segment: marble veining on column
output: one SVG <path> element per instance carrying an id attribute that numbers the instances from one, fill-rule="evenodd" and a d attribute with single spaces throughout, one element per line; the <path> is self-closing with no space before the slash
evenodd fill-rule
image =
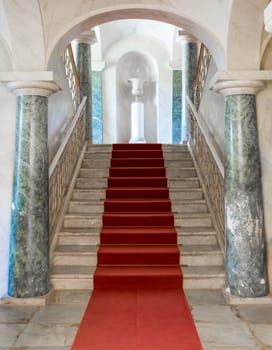
<path id="1" fill-rule="evenodd" d="M 47 123 L 47 97 L 39 96 L 19 96 L 17 99 L 17 113 L 16 136 L 13 190 L 11 221 L 10 256 L 9 269 L 9 295 L 15 297 L 28 297 L 39 296 L 47 294 L 49 290 L 49 227 L 48 204 L 48 168 Z"/>
<path id="2" fill-rule="evenodd" d="M 186 99 L 187 95 L 193 101 L 193 85 L 197 63 L 198 53 L 198 43 L 186 43 L 182 45 L 182 126 L 181 137 L 182 141 L 188 141 L 189 134 L 188 125 L 188 108 Z"/>
<path id="3" fill-rule="evenodd" d="M 103 129 L 102 108 L 102 72 L 100 71 L 92 71 L 92 120 L 93 126 L 92 130 L 93 134 L 93 143 L 96 144 L 102 144 L 103 142 Z"/>
<path id="4" fill-rule="evenodd" d="M 172 104 L 172 143 L 175 144 L 180 144 L 181 138 L 181 129 L 182 107 L 182 71 L 180 70 L 173 70 L 173 84 L 172 89 L 173 93 Z"/>
<path id="5" fill-rule="evenodd" d="M 91 48 L 90 44 L 84 43 L 78 43 L 77 46 L 76 62 L 77 66 L 80 83 L 80 88 L 81 100 L 85 96 L 87 97 L 86 108 L 86 112 L 87 116 L 86 121 L 86 140 L 92 140 L 92 86 L 91 81 L 92 81 L 91 58 Z"/>
<path id="6" fill-rule="evenodd" d="M 256 117 L 256 99 L 254 95 L 234 95 L 226 97 L 225 148 L 225 214 L 226 236 L 226 287 L 232 295 L 240 297 L 257 297 L 267 295 L 266 259 L 265 254 L 264 229 L 264 221 L 261 174 Z"/>

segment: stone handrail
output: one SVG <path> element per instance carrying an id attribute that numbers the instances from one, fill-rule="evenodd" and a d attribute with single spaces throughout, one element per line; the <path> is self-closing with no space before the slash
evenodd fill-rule
<path id="1" fill-rule="evenodd" d="M 207 75 L 210 61 L 211 59 L 211 55 L 209 51 L 204 45 L 205 44 L 201 44 L 198 61 L 196 71 L 194 82 L 194 105 L 197 111 L 199 107 L 204 87 L 206 80 Z"/>
<path id="2" fill-rule="evenodd" d="M 204 121 L 189 98 L 188 97 L 189 119 L 189 141 L 188 145 L 194 160 L 203 185 L 206 193 L 211 212 L 213 213 L 215 224 L 220 235 L 220 242 L 223 249 L 225 228 L 224 219 L 224 166 L 214 141 L 210 135 Z"/>
<path id="3" fill-rule="evenodd" d="M 78 109 L 63 141 L 49 167 L 49 204 L 50 226 L 50 240 L 52 240 L 53 233 L 55 229 L 63 204 L 74 170 L 80 157 L 81 152 L 85 143 L 85 134 L 86 112 L 86 97 L 84 97 L 80 104 Z"/>
<path id="4" fill-rule="evenodd" d="M 76 66 L 75 62 L 72 47 L 70 43 L 65 50 L 64 53 L 64 65 L 66 77 L 71 94 L 74 107 L 76 111 L 80 103 L 80 83 Z"/>

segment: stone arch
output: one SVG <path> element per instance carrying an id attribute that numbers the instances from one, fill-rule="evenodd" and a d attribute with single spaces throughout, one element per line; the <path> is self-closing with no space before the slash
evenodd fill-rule
<path id="1" fill-rule="evenodd" d="M 225 68 L 225 54 L 223 44 L 217 36 L 216 31 L 212 31 L 212 28 L 207 28 L 204 23 L 197 20 L 197 18 L 194 19 L 190 14 L 178 13 L 174 9 L 171 13 L 166 3 L 165 10 L 160 4 L 160 9 L 154 7 L 138 8 L 131 8 L 125 5 L 115 10 L 110 9 L 106 10 L 104 8 L 100 11 L 91 11 L 83 16 L 71 19 L 71 23 L 66 23 L 66 26 L 60 28 L 57 34 L 50 41 L 47 48 L 47 63 L 50 67 L 50 63 L 58 50 L 58 54 L 60 54 L 68 44 L 82 32 L 91 28 L 91 27 L 111 21 L 123 19 L 148 19 L 162 21 L 182 28 L 190 32 L 208 47 L 212 54 L 218 68 L 223 69 Z"/>

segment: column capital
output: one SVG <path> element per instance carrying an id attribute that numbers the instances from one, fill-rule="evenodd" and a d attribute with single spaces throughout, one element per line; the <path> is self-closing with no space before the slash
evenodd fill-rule
<path id="1" fill-rule="evenodd" d="M 12 92 L 17 96 L 30 95 L 43 96 L 47 97 L 56 92 L 60 90 L 59 83 L 58 85 L 54 76 L 53 72 L 47 71 L 41 72 L 0 72 L 0 81 Z"/>
<path id="2" fill-rule="evenodd" d="M 265 30 L 268 32 L 272 32 L 272 1 L 270 1 L 270 2 L 267 6 L 264 11 L 264 18 Z"/>
<path id="3" fill-rule="evenodd" d="M 198 39 L 191 34 L 191 33 L 184 30 L 179 30 L 177 34 L 177 41 L 181 43 L 181 44 L 198 43 Z"/>
<path id="4" fill-rule="evenodd" d="M 220 71 L 222 72 L 217 72 L 211 80 L 209 88 L 214 91 L 223 94 L 224 96 L 242 94 L 246 94 L 255 95 L 261 90 L 265 87 L 265 81 L 269 81 L 272 80 L 272 71 Z"/>
<path id="5" fill-rule="evenodd" d="M 80 43 L 89 44 L 91 45 L 97 42 L 96 34 L 94 30 L 92 30 L 90 31 L 85 32 L 81 33 L 76 39 L 73 40 L 77 43 L 80 44 Z"/>

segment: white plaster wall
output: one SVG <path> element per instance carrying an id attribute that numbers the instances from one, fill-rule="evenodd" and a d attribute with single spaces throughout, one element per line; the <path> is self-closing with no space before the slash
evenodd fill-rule
<path id="1" fill-rule="evenodd" d="M 210 63 L 206 82 L 204 88 L 199 110 L 205 121 L 209 130 L 209 131 L 213 138 L 217 147 L 222 155 L 224 155 L 224 121 L 225 107 L 224 96 L 218 93 L 213 92 L 209 88 L 209 84 L 211 79 L 217 71 L 217 68 L 213 59 L 212 59 Z"/>
<path id="2" fill-rule="evenodd" d="M 13 175 L 13 165 L 15 141 L 16 108 L 16 97 L 11 93 L 0 82 L 0 121 L 1 125 L 0 132 L 0 210 L 0 290 L 0 298 L 7 293 L 8 274 L 9 248 L 11 203 Z M 7 48 L 0 39 L 0 64 L 1 70 L 5 71 L 10 69 L 11 60 L 8 54 Z"/>
<path id="3" fill-rule="evenodd" d="M 57 56 L 50 65 L 49 69 L 53 71 L 58 78 L 58 84 L 61 90 L 58 92 L 50 96 L 48 100 L 48 135 L 49 157 L 49 162 L 51 162 L 60 145 L 69 125 L 69 123 L 73 117 L 75 113 L 74 108 L 72 103 L 71 94 L 69 90 L 64 68 L 63 60 L 63 56 Z"/>
<path id="4" fill-rule="evenodd" d="M 0 121 L 1 125 L 0 132 L 0 198 L 1 196 L 0 205 L 0 281 L 0 298 L 7 293 L 7 280 L 8 272 L 10 228 L 11 201 L 12 195 L 13 169 L 14 152 L 15 142 L 16 107 L 16 99 L 14 95 L 9 92 L 6 88 L 0 85 Z"/>

